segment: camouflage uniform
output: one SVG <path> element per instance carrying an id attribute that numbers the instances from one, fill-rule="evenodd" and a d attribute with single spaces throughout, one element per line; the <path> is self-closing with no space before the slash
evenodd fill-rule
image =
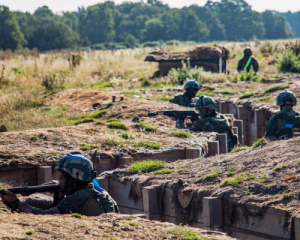
<path id="1" fill-rule="evenodd" d="M 227 135 L 227 142 L 228 152 L 230 152 L 238 142 L 238 137 L 233 132 L 231 124 L 225 116 L 216 112 L 217 108 L 217 106 L 215 102 L 212 98 L 205 96 L 201 96 L 198 100 L 196 104 L 196 109 L 203 108 L 205 108 L 213 110 L 213 112 L 207 116 L 200 119 L 194 122 L 194 123 L 190 130 L 194 131 L 205 132 L 209 132 L 226 133 Z"/>
<path id="2" fill-rule="evenodd" d="M 184 89 L 185 90 L 187 91 L 182 95 L 175 96 L 170 102 L 181 106 L 188 107 L 195 107 L 195 103 L 193 99 L 198 91 L 199 91 L 200 87 L 196 80 L 190 80 L 185 84 Z M 188 97 L 189 96 L 191 97 Z"/>
<path id="3" fill-rule="evenodd" d="M 258 72 L 259 68 L 259 65 L 256 59 L 252 56 L 252 52 L 250 48 L 246 48 L 244 51 L 244 56 L 243 58 L 239 60 L 238 64 L 237 71 L 240 72 L 244 70 L 248 61 L 251 56 L 252 58 L 252 59 L 248 67 L 247 68 L 247 72 L 249 72 L 251 68 L 252 67 L 255 72 Z"/>
<path id="4" fill-rule="evenodd" d="M 299 132 L 300 122 L 300 114 L 294 111 L 291 107 L 297 104 L 297 100 L 293 92 L 287 90 L 283 90 L 277 97 L 277 106 L 281 106 L 281 111 L 276 114 L 272 117 L 266 128 L 265 136 L 271 141 L 281 139 L 292 138 L 294 134 L 292 133 L 295 131 Z M 286 104 L 289 105 L 290 106 L 286 106 Z"/>

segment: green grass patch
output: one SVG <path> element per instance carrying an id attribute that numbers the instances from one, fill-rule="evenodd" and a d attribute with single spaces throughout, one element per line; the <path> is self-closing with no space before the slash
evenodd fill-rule
<path id="1" fill-rule="evenodd" d="M 133 139 L 134 138 L 133 135 L 130 134 L 126 132 L 123 132 L 121 135 L 122 138 L 127 139 Z"/>
<path id="2" fill-rule="evenodd" d="M 108 123 L 115 122 L 121 122 L 121 120 L 119 119 L 109 119 L 105 121 Z"/>
<path id="3" fill-rule="evenodd" d="M 114 138 L 110 138 L 112 137 L 108 138 L 105 140 L 105 142 L 107 145 L 116 146 L 123 146 L 126 144 L 122 141 L 117 140 Z"/>
<path id="4" fill-rule="evenodd" d="M 203 91 L 199 91 L 196 95 L 196 97 L 200 97 L 202 95 L 211 96 L 215 96 L 216 94 L 212 91 L 214 90 L 207 89 Z"/>
<path id="5" fill-rule="evenodd" d="M 75 121 L 74 121 L 73 125 L 79 125 L 80 124 L 93 122 L 96 121 L 92 118 L 86 118 L 82 119 L 79 120 Z"/>
<path id="6" fill-rule="evenodd" d="M 159 170 L 165 167 L 166 165 L 165 161 L 152 160 L 148 159 L 150 160 L 141 161 L 132 163 L 129 168 L 130 173 L 147 172 L 151 172 Z"/>
<path id="7" fill-rule="evenodd" d="M 231 176 L 235 175 L 234 169 L 232 164 L 230 167 L 229 165 L 227 176 Z"/>
<path id="8" fill-rule="evenodd" d="M 119 129 L 128 130 L 128 129 L 127 125 L 121 122 L 110 122 L 108 125 L 109 128 L 114 129 Z"/>
<path id="9" fill-rule="evenodd" d="M 231 150 L 231 153 L 235 153 L 240 151 L 247 150 L 251 149 L 251 147 L 245 146 L 239 146 L 241 147 L 236 147 Z"/>
<path id="10" fill-rule="evenodd" d="M 45 94 L 41 96 L 40 95 L 40 99 L 43 99 L 55 94 L 61 91 L 58 90 L 56 91 L 55 91 Z"/>
<path id="11" fill-rule="evenodd" d="M 286 168 L 288 166 L 284 165 L 280 165 L 282 166 L 278 166 L 273 169 L 275 171 L 279 171 Z"/>
<path id="12" fill-rule="evenodd" d="M 26 235 L 33 235 L 34 233 L 34 231 L 32 230 L 30 230 L 26 232 Z"/>
<path id="13" fill-rule="evenodd" d="M 100 149 L 100 146 L 98 145 L 92 145 L 91 147 L 95 149 Z"/>
<path id="14" fill-rule="evenodd" d="M 245 182 L 243 181 L 248 181 L 255 178 L 256 177 L 252 175 L 251 176 L 249 172 L 244 172 L 246 173 L 241 173 L 240 176 L 238 176 L 236 177 L 223 180 L 224 181 L 220 184 L 223 185 L 230 185 L 235 186 L 239 184 Z"/>
<path id="15" fill-rule="evenodd" d="M 258 139 L 255 143 L 253 143 L 252 147 L 254 148 L 262 146 L 267 144 L 267 140 L 264 138 L 260 138 L 262 139 Z"/>
<path id="16" fill-rule="evenodd" d="M 179 138 L 191 138 L 192 136 L 190 133 L 182 131 L 175 131 L 177 132 L 173 132 L 172 135 Z"/>
<path id="17" fill-rule="evenodd" d="M 127 96 L 132 97 L 139 94 L 135 93 L 135 92 L 124 91 L 126 92 L 121 92 L 121 94 Z"/>
<path id="18" fill-rule="evenodd" d="M 72 213 L 71 216 L 77 218 L 82 218 L 82 215 L 78 213 Z"/>
<path id="19" fill-rule="evenodd" d="M 168 96 L 164 96 L 162 97 L 158 97 L 157 99 L 165 101 L 169 101 L 173 99 L 173 97 Z"/>
<path id="20" fill-rule="evenodd" d="M 138 226 L 138 223 L 132 222 L 130 222 L 129 225 L 132 226 Z"/>
<path id="21" fill-rule="evenodd" d="M 96 111 L 95 111 L 87 116 L 89 116 L 89 118 L 100 118 L 108 112 L 105 110 L 98 110 Z"/>
<path id="22" fill-rule="evenodd" d="M 133 217 L 132 216 L 129 216 L 125 217 L 125 220 L 129 220 L 127 221 L 133 220 Z"/>
<path id="23" fill-rule="evenodd" d="M 90 149 L 90 147 L 88 146 L 82 146 L 81 145 L 80 150 L 86 151 Z"/>
<path id="24" fill-rule="evenodd" d="M 283 199 L 288 199 L 290 194 L 288 193 L 283 193 Z"/>
<path id="25" fill-rule="evenodd" d="M 256 95 L 254 94 L 256 93 L 246 93 L 242 95 L 239 97 L 239 99 L 243 99 L 250 98 Z"/>
<path id="26" fill-rule="evenodd" d="M 216 178 L 219 172 L 217 169 L 214 169 L 212 172 L 212 173 L 206 175 L 205 178 L 208 179 Z"/>
<path id="27" fill-rule="evenodd" d="M 264 102 L 266 103 L 271 102 L 271 98 L 269 97 L 265 97 L 263 98 L 259 98 L 259 101 Z"/>
<path id="28" fill-rule="evenodd" d="M 271 93 L 279 90 L 283 90 L 290 87 L 290 85 L 281 85 L 277 86 L 271 87 L 265 90 L 264 89 L 264 93 Z"/>
<path id="29" fill-rule="evenodd" d="M 188 169 L 179 169 L 175 171 L 178 173 L 182 173 L 180 172 L 188 171 Z"/>
<path id="30" fill-rule="evenodd" d="M 180 159 L 175 162 L 178 163 L 183 162 L 184 161 Z M 299 163 L 300 165 L 300 162 Z"/>
<path id="31" fill-rule="evenodd" d="M 158 170 L 153 172 L 154 175 L 162 175 L 172 173 L 173 171 L 169 169 L 165 168 L 164 169 Z"/>
<path id="32" fill-rule="evenodd" d="M 262 183 L 266 182 L 265 181 L 265 174 L 263 174 L 260 176 L 260 180 L 258 180 Z"/>
<path id="33" fill-rule="evenodd" d="M 38 136 L 32 136 L 31 139 L 33 141 L 37 141 L 38 140 Z"/>
<path id="34" fill-rule="evenodd" d="M 102 121 L 94 121 L 96 125 L 104 125 L 106 124 Z"/>
<path id="35" fill-rule="evenodd" d="M 156 132 L 158 128 L 153 124 L 151 124 L 143 122 L 138 122 L 140 123 L 135 123 L 134 127 L 135 126 L 137 128 L 139 128 L 146 131 L 151 132 Z"/>
<path id="36" fill-rule="evenodd" d="M 150 149 L 160 149 L 162 145 L 161 143 L 149 141 L 143 141 L 141 142 L 136 142 L 132 144 L 135 147 L 152 148 Z"/>
<path id="37" fill-rule="evenodd" d="M 4 140 L 0 140 L 0 144 L 5 144 L 7 142 Z"/>
<path id="38" fill-rule="evenodd" d="M 184 228 L 180 226 L 176 227 L 175 227 L 162 232 L 164 234 L 172 234 L 177 236 L 182 240 L 209 240 L 209 238 L 204 237 L 200 235 L 200 233 L 191 229 Z"/>

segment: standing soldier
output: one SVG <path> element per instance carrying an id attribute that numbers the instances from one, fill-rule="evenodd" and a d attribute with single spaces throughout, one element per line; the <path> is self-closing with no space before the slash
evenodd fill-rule
<path id="1" fill-rule="evenodd" d="M 194 104 L 193 99 L 196 95 L 200 89 L 200 87 L 197 81 L 195 80 L 189 80 L 185 85 L 184 87 L 185 93 L 182 95 L 175 96 L 170 102 L 181 106 L 188 107 L 195 107 L 195 102 Z"/>
<path id="2" fill-rule="evenodd" d="M 293 110 L 293 106 L 297 105 L 297 100 L 293 92 L 286 90 L 284 90 L 278 94 L 276 104 L 278 106 L 280 106 L 280 111 L 272 117 L 266 128 L 266 132 L 265 134 L 266 138 L 272 141 L 280 139 L 293 138 L 293 132 L 299 132 L 300 120 L 299 114 Z"/>
<path id="3" fill-rule="evenodd" d="M 238 66 L 237 68 L 237 72 L 240 73 L 246 69 L 248 73 L 252 67 L 255 72 L 256 73 L 257 73 L 259 69 L 259 65 L 256 59 L 252 56 L 252 51 L 249 47 L 244 50 L 244 54 L 243 58 L 239 60 Z"/>
<path id="4" fill-rule="evenodd" d="M 217 106 L 215 100 L 210 97 L 202 95 L 196 103 L 196 110 L 199 112 L 201 119 L 195 121 L 193 125 L 190 130 L 195 131 L 204 132 L 208 132 L 227 133 L 227 140 L 228 152 L 230 152 L 238 142 L 238 137 L 233 132 L 231 124 L 225 116 L 217 112 Z"/>

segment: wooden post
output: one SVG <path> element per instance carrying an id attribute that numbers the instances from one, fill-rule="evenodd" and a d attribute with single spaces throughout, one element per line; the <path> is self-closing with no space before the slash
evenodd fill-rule
<path id="1" fill-rule="evenodd" d="M 232 127 L 234 134 L 238 135 L 238 128 L 236 127 Z"/>
<path id="2" fill-rule="evenodd" d="M 150 187 L 145 187 L 142 189 L 143 199 L 143 204 L 144 212 L 147 218 L 147 219 L 154 220 L 159 220 L 160 218 L 159 209 L 160 211 L 159 200 L 158 202 L 159 198 L 157 191 L 157 188 L 152 186 L 148 186 Z"/>
<path id="3" fill-rule="evenodd" d="M 228 113 L 228 103 L 223 101 L 220 101 L 219 104 L 220 113 L 224 114 Z"/>
<path id="4" fill-rule="evenodd" d="M 294 217 L 294 240 L 300 240 L 300 216 L 298 213 L 298 215 Z"/>
<path id="5" fill-rule="evenodd" d="M 186 151 L 186 159 L 193 159 L 200 158 L 201 156 L 202 149 L 194 148 L 187 148 Z"/>
<path id="6" fill-rule="evenodd" d="M 208 156 L 215 156 L 219 154 L 219 142 L 217 141 L 209 141 L 207 142 L 208 144 Z"/>
<path id="7" fill-rule="evenodd" d="M 227 135 L 226 133 L 224 134 L 217 134 L 216 140 L 219 142 L 219 152 L 220 154 L 224 154 L 227 153 L 228 149 L 227 144 Z"/>
<path id="8" fill-rule="evenodd" d="M 131 157 L 119 157 L 118 162 L 118 167 L 123 168 L 127 167 L 133 162 L 133 158 Z"/>
<path id="9" fill-rule="evenodd" d="M 222 199 L 214 197 L 204 197 L 203 200 L 203 214 L 204 226 L 209 228 L 212 229 L 218 228 L 218 229 L 223 227 L 222 205 Z"/>
<path id="10" fill-rule="evenodd" d="M 121 96 L 120 99 L 120 101 L 123 101 L 124 100 L 124 96 Z"/>
<path id="11" fill-rule="evenodd" d="M 116 96 L 112 96 L 112 102 L 116 102 Z"/>
<path id="12" fill-rule="evenodd" d="M 0 132 L 7 132 L 8 131 L 6 127 L 3 125 L 1 125 L 0 130 Z"/>
<path id="13" fill-rule="evenodd" d="M 265 130 L 265 121 L 264 114 L 263 110 L 259 109 L 255 109 L 254 112 L 255 119 L 256 133 L 255 133 L 256 135 L 256 139 L 262 138 L 264 136 Z"/>
<path id="14" fill-rule="evenodd" d="M 108 183 L 108 178 L 102 177 L 98 177 L 100 178 L 96 178 L 97 181 L 101 188 L 107 191 L 108 192 L 109 192 Z"/>
<path id="15" fill-rule="evenodd" d="M 238 132 L 239 144 L 244 145 L 244 141 L 243 128 L 243 120 L 234 120 L 233 122 L 233 126 L 238 128 Z"/>
<path id="16" fill-rule="evenodd" d="M 40 185 L 51 181 L 52 179 L 52 167 L 50 166 L 39 166 L 37 169 L 37 175 L 38 185 Z"/>
<path id="17" fill-rule="evenodd" d="M 237 109 L 237 117 L 239 120 L 243 120 L 243 131 L 244 141 L 244 145 L 246 145 L 250 144 L 248 140 L 248 116 L 246 107 L 242 106 L 244 105 L 239 105 Z"/>

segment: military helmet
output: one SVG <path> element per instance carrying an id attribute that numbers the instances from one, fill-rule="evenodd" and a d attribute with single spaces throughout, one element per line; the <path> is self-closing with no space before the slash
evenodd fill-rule
<path id="1" fill-rule="evenodd" d="M 96 176 L 96 170 L 93 164 L 90 160 L 86 158 L 79 152 L 74 152 L 68 154 L 61 159 L 60 158 L 59 164 L 56 168 L 60 171 L 64 172 L 70 175 L 72 178 L 83 181 L 92 181 Z"/>
<path id="2" fill-rule="evenodd" d="M 251 56 L 252 55 L 252 51 L 250 47 L 246 47 L 248 48 L 244 49 L 244 55 L 247 56 Z"/>
<path id="3" fill-rule="evenodd" d="M 184 90 L 187 90 L 189 88 L 196 88 L 198 91 L 200 88 L 200 87 L 198 83 L 194 78 L 193 80 L 191 80 L 187 81 L 187 82 L 184 87 Z"/>
<path id="4" fill-rule="evenodd" d="M 278 94 L 277 98 L 276 103 L 277 106 L 281 106 L 287 104 L 294 105 L 292 106 L 297 105 L 297 100 L 293 92 L 285 89 L 286 90 L 284 90 Z"/>
<path id="5" fill-rule="evenodd" d="M 212 98 L 208 96 L 203 95 L 201 96 L 200 96 L 196 103 L 196 104 L 195 108 L 197 109 L 202 108 L 206 108 L 217 111 L 217 105 L 213 98 Z"/>

